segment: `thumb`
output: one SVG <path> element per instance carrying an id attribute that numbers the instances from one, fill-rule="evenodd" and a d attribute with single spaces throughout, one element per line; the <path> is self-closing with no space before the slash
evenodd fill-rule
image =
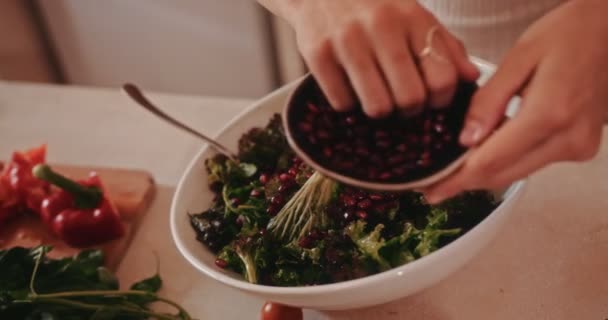
<path id="1" fill-rule="evenodd" d="M 515 95 L 519 93 L 528 81 L 536 65 L 536 59 L 533 59 L 529 50 L 515 47 L 511 50 L 490 80 L 475 93 L 470 105 L 465 122 L 464 128 L 460 136 L 460 143 L 465 146 L 472 146 L 477 144 L 487 137 L 493 130 L 504 119 L 506 110 L 510 102 Z"/>

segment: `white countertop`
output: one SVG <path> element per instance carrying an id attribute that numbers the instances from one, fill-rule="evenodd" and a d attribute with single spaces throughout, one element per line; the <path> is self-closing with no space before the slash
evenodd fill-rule
<path id="1" fill-rule="evenodd" d="M 608 319 L 608 179 L 608 132 L 604 132 L 604 145 L 597 159 L 585 164 L 560 164 L 543 171 L 533 177 L 527 192 L 508 225 L 492 244 L 463 269 L 439 284 L 419 294 L 380 307 L 344 312 L 319 313 L 306 311 L 307 319 L 533 319 Z M 257 319 L 262 302 L 216 283 L 195 271 L 174 248 L 168 226 L 169 207 L 174 188 L 187 164 L 201 147 L 200 142 L 160 121 L 134 105 L 119 89 L 99 89 L 0 82 L 0 159 L 7 159 L 13 150 L 26 148 L 46 142 L 49 148 L 48 161 L 69 164 L 135 168 L 150 171 L 159 185 L 157 196 L 118 273 L 125 284 L 154 272 L 154 252 L 161 253 L 161 275 L 164 280 L 164 295 L 179 300 L 199 319 Z M 169 113 L 203 131 L 213 135 L 250 102 L 243 100 L 152 94 L 152 98 Z"/>

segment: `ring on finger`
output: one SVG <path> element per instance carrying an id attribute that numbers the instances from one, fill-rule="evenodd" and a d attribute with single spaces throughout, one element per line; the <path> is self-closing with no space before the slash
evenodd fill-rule
<path id="1" fill-rule="evenodd" d="M 435 51 L 433 47 L 433 41 L 436 34 L 439 29 L 439 25 L 436 25 L 429 29 L 426 35 L 425 43 L 425 47 L 421 50 L 419 54 L 418 53 L 419 61 L 427 57 L 431 57 L 443 62 L 448 62 L 448 60 L 443 56 Z"/>

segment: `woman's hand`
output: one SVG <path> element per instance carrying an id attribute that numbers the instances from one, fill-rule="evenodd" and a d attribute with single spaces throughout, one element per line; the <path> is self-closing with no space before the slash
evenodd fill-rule
<path id="1" fill-rule="evenodd" d="M 579 0 L 565 3 L 530 27 L 507 56 L 493 77 L 474 97 L 464 130 L 460 138 L 462 143 L 469 146 L 478 146 L 459 172 L 426 192 L 427 201 L 435 203 L 452 196 L 464 190 L 501 187 L 510 184 L 551 163 L 559 161 L 581 161 L 591 159 L 597 152 L 601 141 L 603 121 L 608 110 L 608 19 L 608 0 Z M 507 102 L 519 92 L 523 98 L 520 110 L 516 116 L 491 134 L 503 119 Z"/>
<path id="2" fill-rule="evenodd" d="M 346 110 L 353 106 L 356 98 L 360 101 L 365 112 L 371 117 L 379 117 L 389 114 L 395 106 L 407 113 L 412 113 L 427 103 L 438 108 L 450 104 L 459 78 L 471 81 L 478 77 L 478 70 L 469 61 L 461 43 L 439 24 L 435 17 L 413 0 L 258 0 L 287 20 L 295 30 L 299 47 L 307 64 L 330 102 L 338 110 Z M 431 36 L 432 51 L 423 56 L 418 56 L 426 49 L 429 35 Z"/>

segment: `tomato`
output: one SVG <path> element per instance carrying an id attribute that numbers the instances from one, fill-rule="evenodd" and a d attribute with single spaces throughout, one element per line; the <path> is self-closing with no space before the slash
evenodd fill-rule
<path id="1" fill-rule="evenodd" d="M 288 306 L 270 302 L 266 302 L 262 309 L 261 316 L 261 320 L 303 320 L 303 314 L 302 309 Z"/>

